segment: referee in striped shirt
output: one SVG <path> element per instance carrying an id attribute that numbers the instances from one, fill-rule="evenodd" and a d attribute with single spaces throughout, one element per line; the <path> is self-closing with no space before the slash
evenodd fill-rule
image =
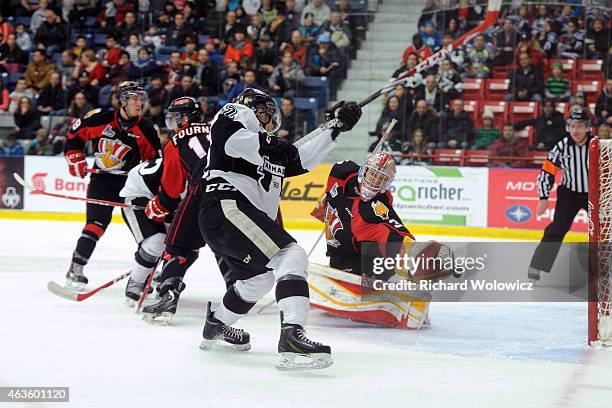
<path id="1" fill-rule="evenodd" d="M 536 211 L 537 216 L 542 215 L 548 207 L 548 198 L 554 183 L 555 175 L 560 168 L 563 172 L 561 183 L 558 187 L 554 217 L 552 223 L 546 227 L 543 237 L 532 258 L 528 274 L 529 279 L 533 281 L 539 280 L 541 272 L 550 272 L 558 253 L 565 235 L 570 229 L 574 219 L 581 208 L 587 210 L 588 196 L 588 153 L 591 127 L 589 114 L 582 106 L 574 106 L 571 110 L 566 122 L 566 129 L 569 135 L 560 140 L 549 153 L 547 158 L 544 162 L 538 178 L 539 200 Z"/>

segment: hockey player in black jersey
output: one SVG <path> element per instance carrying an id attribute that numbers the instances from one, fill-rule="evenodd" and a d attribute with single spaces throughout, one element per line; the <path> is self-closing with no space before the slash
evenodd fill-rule
<path id="1" fill-rule="evenodd" d="M 278 348 L 281 358 L 276 367 L 281 370 L 326 368 L 332 364 L 330 347 L 308 339 L 304 331 L 309 307 L 307 276 L 308 261 L 306 253 L 289 233 L 275 222 L 284 178 L 306 173 L 322 161 L 335 144 L 335 140 L 340 133 L 350 130 L 360 118 L 361 110 L 355 102 L 340 102 L 326 112 L 326 123 L 294 144 L 272 135 L 280 126 L 280 112 L 273 99 L 263 92 L 248 88 L 240 94 L 234 103 L 227 104 L 214 118 L 211 129 L 211 146 L 208 159 L 208 165 L 201 183 L 204 195 L 199 215 L 199 223 L 202 234 L 214 252 L 225 258 L 237 280 L 227 291 L 220 306 L 213 311 L 209 302 L 201 347 L 208 350 L 217 342 L 224 342 L 238 349 L 247 350 L 251 347 L 249 334 L 231 326 L 247 313 L 276 284 L 276 299 L 281 312 L 281 332 Z M 301 363 L 294 360 L 299 355 L 308 357 L 309 362 Z"/>
<path id="2" fill-rule="evenodd" d="M 141 85 L 135 82 L 128 81 L 120 83 L 116 91 L 120 105 L 118 110 L 103 111 L 99 109 L 94 110 L 74 122 L 67 136 L 65 155 L 71 176 L 84 178 L 87 174 L 87 164 L 84 151 L 86 142 L 91 142 L 95 158 L 95 168 L 103 171 L 98 174 L 92 174 L 87 192 L 87 197 L 117 202 L 120 201 L 119 193 L 126 181 L 125 176 L 109 174 L 103 172 L 117 170 L 128 171 L 143 161 L 159 157 L 161 153 L 161 145 L 159 137 L 159 129 L 149 120 L 141 116 L 143 105 L 146 101 L 147 95 Z M 99 240 L 102 236 L 111 220 L 113 207 L 102 206 L 88 203 L 86 207 L 86 224 L 77 243 L 67 275 L 66 286 L 79 290 L 83 290 L 88 281 L 83 272 L 84 267 L 88 262 Z"/>

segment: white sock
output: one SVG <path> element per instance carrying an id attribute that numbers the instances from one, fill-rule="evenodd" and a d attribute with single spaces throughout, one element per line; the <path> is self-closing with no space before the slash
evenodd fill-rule
<path id="1" fill-rule="evenodd" d="M 231 311 L 226 308 L 222 302 L 217 309 L 218 310 L 214 310 L 214 317 L 222 322 L 226 325 L 230 326 L 234 324 L 245 315 L 238 314 Z"/>
<path id="2" fill-rule="evenodd" d="M 303 327 L 306 325 L 309 307 L 309 298 L 301 296 L 292 296 L 279 300 L 278 305 L 279 309 L 283 312 L 283 323 L 293 324 L 297 324 Z"/>

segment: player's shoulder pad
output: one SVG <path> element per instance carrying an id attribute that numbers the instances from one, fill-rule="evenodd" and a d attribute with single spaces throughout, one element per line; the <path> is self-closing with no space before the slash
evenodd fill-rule
<path id="1" fill-rule="evenodd" d="M 99 108 L 88 111 L 82 118 L 77 118 L 72 124 L 70 128 L 70 132 L 76 132 L 82 128 L 89 127 L 95 127 L 100 126 L 104 124 L 110 123 L 114 118 L 114 110 L 104 110 Z"/>
<path id="2" fill-rule="evenodd" d="M 228 119 L 235 122 L 239 122 L 243 127 L 250 131 L 259 133 L 262 130 L 259 121 L 256 117 L 254 112 L 249 108 L 240 104 L 228 103 L 218 112 L 213 120 L 213 125 L 219 121 Z"/>
<path id="3" fill-rule="evenodd" d="M 360 166 L 356 163 L 350 160 L 343 160 L 345 161 L 338 162 L 333 165 L 330 173 L 330 177 L 345 181 L 345 180 L 359 172 Z"/>

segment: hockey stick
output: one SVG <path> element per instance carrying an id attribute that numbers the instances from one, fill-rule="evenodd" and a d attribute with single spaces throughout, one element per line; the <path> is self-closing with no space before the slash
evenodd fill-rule
<path id="1" fill-rule="evenodd" d="M 160 259 L 151 272 L 148 278 L 145 286 L 142 291 L 140 295 L 140 297 L 136 305 L 135 312 L 137 314 L 139 313 L 142 306 L 147 295 L 153 279 L 153 277 L 159 264 L 159 263 L 163 261 Z"/>
<path id="2" fill-rule="evenodd" d="M 448 54 L 457 48 L 465 45 L 496 22 L 500 11 L 502 0 L 488 0 L 487 11 L 485 18 L 479 25 L 467 33 L 452 42 L 452 43 L 441 49 L 411 69 L 405 72 L 394 79 L 391 79 L 389 83 L 359 103 L 359 107 L 363 107 L 379 97 L 386 92 L 390 91 L 396 86 L 404 82 L 410 77 L 425 70 L 434 66 L 443 61 Z"/>
<path id="3" fill-rule="evenodd" d="M 126 176 L 128 175 L 128 171 L 118 170 L 105 170 L 93 168 L 88 168 L 85 170 L 87 173 L 94 174 L 103 174 L 122 175 Z"/>
<path id="4" fill-rule="evenodd" d="M 36 192 L 36 193 L 52 197 L 67 199 L 78 201 L 83 201 L 88 203 L 106 206 L 117 207 L 129 208 L 137 210 L 144 210 L 145 208 L 141 206 L 137 206 L 129 204 L 115 202 L 104 200 L 83 197 L 79 197 L 61 194 L 47 192 L 31 185 L 26 182 L 21 176 L 16 173 L 13 173 L 13 176 L 17 182 L 27 189 Z"/>
<path id="5" fill-rule="evenodd" d="M 325 228 L 327 227 L 324 227 L 320 234 L 307 255 L 309 259 L 311 255 L 325 233 Z M 276 299 L 272 299 L 272 300 L 262 306 L 257 312 L 257 314 L 260 314 L 266 309 L 273 305 L 276 301 Z"/>
<path id="6" fill-rule="evenodd" d="M 68 300 L 79 302 L 88 298 L 94 295 L 100 291 L 129 276 L 131 273 L 131 271 L 123 274 L 107 282 L 101 286 L 92 290 L 88 292 L 83 293 L 79 293 L 64 287 L 60 285 L 53 281 L 49 281 L 47 285 L 48 290 L 53 294 Z"/>

